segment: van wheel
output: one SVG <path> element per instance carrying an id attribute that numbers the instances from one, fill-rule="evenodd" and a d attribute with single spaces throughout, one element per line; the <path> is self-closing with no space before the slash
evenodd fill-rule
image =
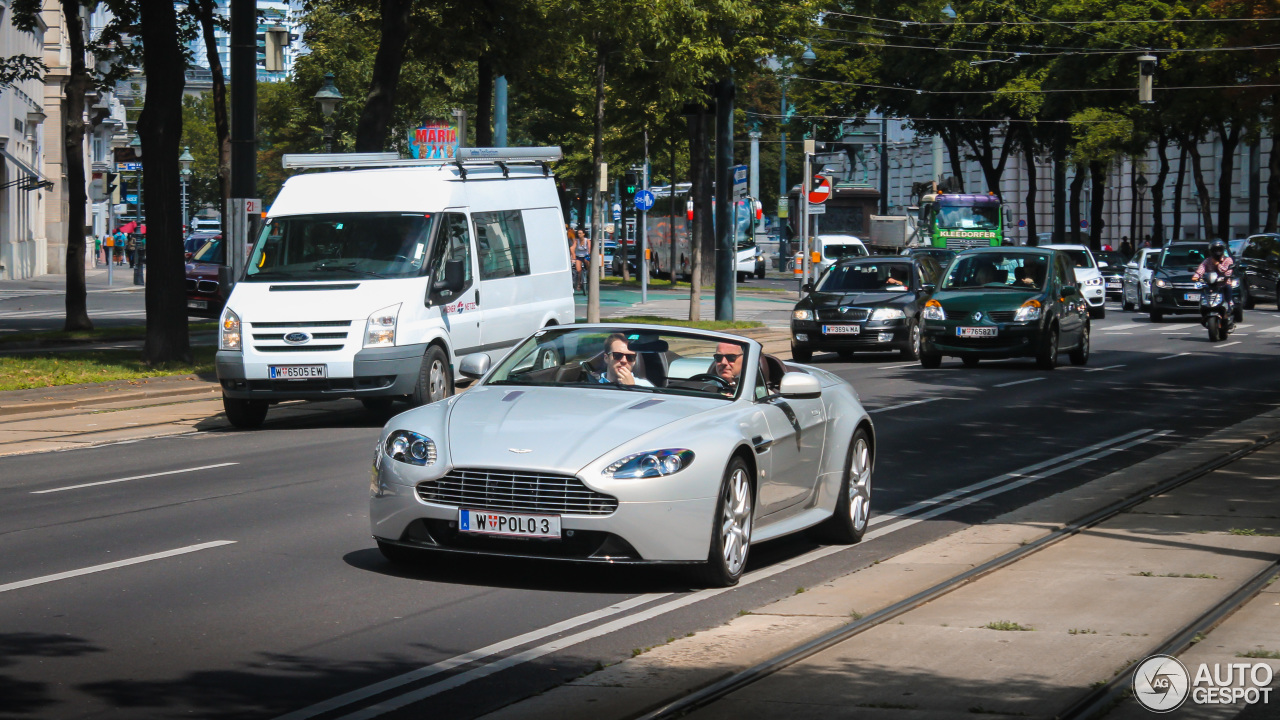
<path id="1" fill-rule="evenodd" d="M 229 422 L 235 427 L 241 429 L 256 429 L 263 424 L 269 408 L 269 402 L 264 400 L 235 399 L 223 395 L 223 402 L 225 414 Z"/>
<path id="2" fill-rule="evenodd" d="M 444 351 L 437 345 L 431 345 L 425 354 L 420 370 L 418 382 L 411 397 L 413 404 L 418 405 L 424 405 L 442 400 L 452 395 L 454 390 L 454 384 L 451 367 Z"/>

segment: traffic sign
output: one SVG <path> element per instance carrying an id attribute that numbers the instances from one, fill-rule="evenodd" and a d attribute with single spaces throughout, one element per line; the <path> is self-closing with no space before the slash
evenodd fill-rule
<path id="1" fill-rule="evenodd" d="M 1021 228 L 1025 228 L 1027 225 L 1027 221 L 1024 219 L 1019 219 L 1017 223 L 1017 227 Z"/>
<path id="2" fill-rule="evenodd" d="M 807 211 L 809 215 L 816 215 L 825 214 L 825 204 L 812 204 L 812 203 L 808 205 L 808 209 Z"/>
<path id="3" fill-rule="evenodd" d="M 655 200 L 653 193 L 647 190 L 641 190 L 636 193 L 634 202 L 636 209 L 642 212 L 646 212 L 654 206 Z"/>
<path id="4" fill-rule="evenodd" d="M 618 203 L 614 203 L 612 207 L 612 219 L 616 222 L 621 220 L 621 205 Z"/>
<path id="5" fill-rule="evenodd" d="M 733 174 L 733 194 L 736 200 L 746 196 L 748 190 L 749 168 L 745 165 L 739 165 L 732 168 Z"/>
<path id="6" fill-rule="evenodd" d="M 813 204 L 820 204 L 825 202 L 830 196 L 832 190 L 830 180 L 826 175 L 817 175 L 814 178 L 812 187 L 808 195 L 809 202 Z"/>
<path id="7" fill-rule="evenodd" d="M 117 162 L 116 167 L 117 171 L 140 171 L 143 165 L 139 162 Z"/>

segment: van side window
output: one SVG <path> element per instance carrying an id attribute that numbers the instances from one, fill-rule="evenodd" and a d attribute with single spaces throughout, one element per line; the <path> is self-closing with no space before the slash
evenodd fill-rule
<path id="1" fill-rule="evenodd" d="M 480 280 L 488 280 L 528 275 L 530 271 L 527 241 L 520 210 L 472 214 L 475 223 L 480 264 Z"/>
<path id="2" fill-rule="evenodd" d="M 463 291 L 470 287 L 472 280 L 472 267 L 470 233 L 466 216 L 459 213 L 442 213 L 440 218 L 432 248 L 432 260 L 429 264 L 433 288 L 444 284 L 446 277 L 446 263 L 453 261 L 462 261 L 464 284 Z"/>

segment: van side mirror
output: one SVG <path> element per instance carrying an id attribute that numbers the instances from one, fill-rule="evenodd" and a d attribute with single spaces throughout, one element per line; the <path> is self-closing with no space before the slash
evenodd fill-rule
<path id="1" fill-rule="evenodd" d="M 451 260 L 444 263 L 444 276 L 443 281 L 434 282 L 430 290 L 434 293 L 450 296 L 461 291 L 465 285 L 465 266 L 462 260 Z"/>

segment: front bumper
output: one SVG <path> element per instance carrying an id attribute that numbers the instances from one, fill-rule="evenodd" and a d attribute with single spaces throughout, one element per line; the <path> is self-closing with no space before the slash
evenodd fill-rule
<path id="1" fill-rule="evenodd" d="M 1119 299 L 1123 297 L 1123 281 L 1121 276 L 1108 277 L 1104 276 L 1104 285 L 1106 297 Z"/>
<path id="2" fill-rule="evenodd" d="M 220 296 L 195 293 L 189 291 L 186 296 L 187 310 L 187 315 L 192 316 L 216 319 L 220 318 L 225 303 Z"/>
<path id="3" fill-rule="evenodd" d="M 1104 285 L 1097 285 L 1093 286 L 1086 286 L 1082 289 L 1082 293 L 1089 306 L 1095 308 L 1103 306 L 1106 301 L 1106 292 Z"/>
<path id="4" fill-rule="evenodd" d="M 910 342 L 910 325 L 906 319 L 885 321 L 840 322 L 836 321 L 791 321 L 791 337 L 793 346 L 799 349 L 815 351 L 859 351 L 882 351 L 907 347 Z M 824 326 L 855 326 L 859 328 L 858 333 L 824 333 Z"/>
<path id="5" fill-rule="evenodd" d="M 973 356 L 991 358 L 1034 357 L 1039 346 L 1042 330 L 1040 322 L 1024 323 L 988 323 L 981 327 L 996 327 L 997 333 L 996 337 L 962 338 L 957 335 L 957 329 L 962 323 L 950 320 L 940 321 L 925 321 L 922 330 L 923 351 L 952 356 Z"/>
<path id="6" fill-rule="evenodd" d="M 242 352 L 220 351 L 216 354 L 215 366 L 224 396 L 239 399 L 289 400 L 324 400 L 344 398 L 397 397 L 413 393 L 418 381 L 426 348 L 425 344 L 398 347 L 365 349 L 355 354 L 350 376 L 335 376 L 313 379 L 286 380 L 256 379 L 247 374 Z M 309 364 L 302 361 L 282 360 L 271 364 Z M 265 375 L 265 368 L 261 368 L 256 375 Z"/>
<path id="7" fill-rule="evenodd" d="M 1187 287 L 1151 287 L 1150 304 L 1152 308 L 1166 314 L 1189 313 L 1200 313 L 1200 304 L 1201 290 Z"/>

